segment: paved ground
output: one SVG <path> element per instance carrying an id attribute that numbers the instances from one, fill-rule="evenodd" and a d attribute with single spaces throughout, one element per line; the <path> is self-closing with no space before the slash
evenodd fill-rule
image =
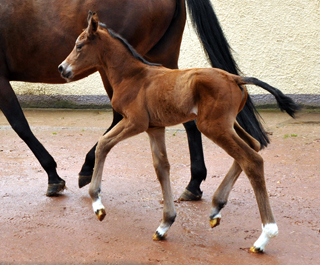
<path id="1" fill-rule="evenodd" d="M 25 112 L 35 134 L 55 158 L 58 164 L 58 172 L 67 182 L 68 189 L 59 197 L 49 198 L 45 196 L 47 185 L 46 175 L 28 148 L 9 127 L 4 117 L 0 115 L 0 264 L 168 264 L 320 264 L 320 177 L 320 113 L 301 113 L 295 121 L 284 114 L 276 112 L 263 112 L 262 116 L 271 135 L 272 144 L 261 153 L 265 160 L 265 172 L 271 201 L 280 231 L 279 236 L 271 241 L 263 255 L 251 254 L 247 251 L 261 233 L 258 210 L 252 190 L 245 175 L 241 175 L 231 194 L 229 202 L 224 210 L 220 226 L 210 230 L 208 218 L 211 196 L 233 161 L 220 149 L 204 138 L 204 148 L 208 174 L 207 180 L 202 186 L 204 193 L 202 201 L 175 203 L 178 215 L 175 223 L 170 230 L 166 242 L 153 242 L 152 236 L 162 217 L 161 191 L 153 170 L 147 135 L 142 134 L 121 143 L 112 150 L 105 165 L 102 198 L 107 210 L 107 216 L 103 222 L 99 222 L 92 211 L 87 187 L 77 189 L 77 174 L 83 162 L 84 156 L 110 123 L 111 113 L 95 111 L 63 111 L 33 110 Z M 167 145 L 170 162 L 174 196 L 178 198 L 189 180 L 189 159 L 186 136 L 182 126 L 167 129 Z"/>

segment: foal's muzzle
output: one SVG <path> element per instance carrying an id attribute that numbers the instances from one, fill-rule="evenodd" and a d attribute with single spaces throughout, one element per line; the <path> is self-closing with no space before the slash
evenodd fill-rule
<path id="1" fill-rule="evenodd" d="M 62 63 L 58 66 L 58 70 L 63 78 L 64 78 L 68 81 L 73 78 L 73 75 L 72 68 L 68 63 L 64 62 Z"/>

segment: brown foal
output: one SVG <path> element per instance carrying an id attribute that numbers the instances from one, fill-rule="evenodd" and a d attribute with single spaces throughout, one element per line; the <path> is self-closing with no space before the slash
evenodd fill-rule
<path id="1" fill-rule="evenodd" d="M 267 90 L 276 97 L 279 107 L 293 116 L 298 107 L 291 99 L 283 95 L 280 91 L 257 79 L 248 77 L 241 77 L 216 68 L 180 70 L 174 70 L 149 63 L 139 56 L 126 41 L 116 34 L 104 28 L 99 24 L 97 15 L 89 12 L 88 21 L 88 26 L 77 39 L 74 49 L 59 67 L 60 74 L 68 80 L 92 68 L 100 68 L 105 72 L 113 88 L 112 107 L 124 117 L 116 126 L 99 140 L 95 155 L 96 157 L 93 175 L 89 190 L 90 195 L 93 201 L 93 209 L 100 221 L 105 217 L 106 211 L 100 197 L 103 168 L 106 157 L 113 146 L 125 139 L 143 132 L 147 132 L 149 136 L 155 170 L 161 186 L 164 200 L 163 218 L 153 237 L 154 241 L 164 239 L 168 230 L 175 220 L 176 215 L 170 183 L 169 172 L 170 167 L 167 157 L 165 142 L 165 127 L 197 119 L 197 126 L 200 131 L 223 149 L 235 159 L 231 168 L 213 196 L 210 223 L 212 227 L 219 224 L 221 217 L 220 212 L 227 202 L 230 191 L 242 170 L 246 173 L 254 190 L 260 213 L 262 224 L 262 233 L 251 249 L 252 252 L 263 252 L 268 241 L 279 232 L 270 205 L 265 182 L 262 157 L 258 153 L 261 145 L 240 127 L 236 121 L 236 117 L 246 102 L 247 92 L 243 84 L 255 84 Z"/>

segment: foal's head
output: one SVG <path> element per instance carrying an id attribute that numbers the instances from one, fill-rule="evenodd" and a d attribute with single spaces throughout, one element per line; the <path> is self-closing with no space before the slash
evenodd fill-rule
<path id="1" fill-rule="evenodd" d="M 89 11 L 88 20 L 88 25 L 86 29 L 81 33 L 77 39 L 74 47 L 72 51 L 64 61 L 59 65 L 58 69 L 62 77 L 69 81 L 74 77 L 88 70 L 91 70 L 98 67 L 100 64 L 99 48 L 97 46 L 97 40 L 99 40 L 99 23 L 97 14 Z"/>

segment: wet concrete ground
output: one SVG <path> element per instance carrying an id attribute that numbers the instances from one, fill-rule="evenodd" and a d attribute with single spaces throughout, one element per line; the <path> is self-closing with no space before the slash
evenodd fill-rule
<path id="1" fill-rule="evenodd" d="M 263 255 L 247 253 L 261 232 L 259 213 L 251 186 L 245 175 L 241 175 L 230 196 L 228 204 L 223 211 L 221 225 L 211 230 L 208 218 L 212 195 L 232 163 L 232 159 L 207 139 L 203 138 L 208 177 L 202 185 L 203 199 L 198 202 L 175 202 L 178 217 L 169 232 L 166 242 L 153 242 L 152 236 L 162 217 L 161 191 L 153 169 L 147 133 L 141 134 L 117 145 L 107 157 L 102 185 L 102 199 L 108 213 L 103 222 L 99 222 L 92 210 L 87 187 L 78 190 L 77 177 L 86 153 L 100 137 L 111 122 L 111 113 L 99 111 L 35 110 L 24 111 L 34 133 L 56 160 L 60 176 L 66 180 L 68 189 L 58 197 L 49 198 L 45 196 L 47 185 L 46 174 L 24 142 L 16 135 L 1 114 L 0 119 L 0 264 L 191 264 L 320 264 L 320 177 L 320 113 L 300 113 L 295 121 L 280 112 L 261 112 L 268 130 L 271 134 L 271 145 L 261 153 L 265 160 L 265 174 L 272 206 L 279 228 L 279 236 L 271 241 Z M 185 132 L 181 125 L 167 130 L 166 134 L 169 159 L 171 163 L 171 177 L 175 200 L 182 193 L 189 179 L 189 157 Z"/>

